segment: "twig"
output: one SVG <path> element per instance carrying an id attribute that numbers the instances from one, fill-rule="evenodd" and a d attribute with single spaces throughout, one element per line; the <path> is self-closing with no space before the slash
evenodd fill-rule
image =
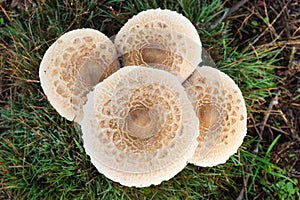
<path id="1" fill-rule="evenodd" d="M 281 91 L 279 91 L 274 98 L 273 98 L 268 107 L 268 109 L 263 119 L 263 122 L 260 128 L 260 136 L 261 138 L 259 139 L 262 139 L 262 134 L 266 125 L 268 119 L 271 111 L 273 108 L 273 106 L 278 104 L 278 96 L 280 95 Z"/>
<path id="2" fill-rule="evenodd" d="M 231 15 L 231 14 L 237 10 L 249 0 L 241 0 L 224 13 L 223 16 L 222 16 L 216 20 L 214 21 L 216 22 L 212 23 L 211 27 L 213 27 L 220 23 L 226 18 Z"/>
<path id="3" fill-rule="evenodd" d="M 262 125 L 260 126 L 260 130 L 258 134 L 259 135 L 259 139 L 257 143 L 256 144 L 255 148 L 253 151 L 253 152 L 255 156 L 252 160 L 253 163 L 255 159 L 256 158 L 259 151 L 259 146 L 261 142 L 263 139 L 263 132 L 265 128 L 269 117 L 272 110 L 274 106 L 278 104 L 278 96 L 279 96 L 281 92 L 279 90 L 277 93 L 270 103 L 268 107 L 268 108 L 267 112 L 266 112 L 262 122 Z M 239 195 L 236 199 L 237 200 L 241 200 L 243 199 L 250 176 L 249 174 L 245 177 L 244 186 L 240 192 Z"/>
<path id="4" fill-rule="evenodd" d="M 270 25 L 268 22 L 268 25 L 266 29 L 251 43 L 254 44 L 271 28 L 272 26 L 273 28 L 273 25 L 277 20 L 283 13 L 287 7 L 290 2 L 290 0 L 285 4 L 285 5 L 280 12 L 271 23 Z"/>

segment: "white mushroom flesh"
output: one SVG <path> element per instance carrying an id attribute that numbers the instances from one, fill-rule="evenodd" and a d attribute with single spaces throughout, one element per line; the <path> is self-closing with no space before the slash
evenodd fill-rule
<path id="1" fill-rule="evenodd" d="M 87 103 L 84 107 L 84 118 L 81 124 L 83 134 L 84 146 L 88 155 L 90 155 L 92 161 L 99 171 L 109 178 L 122 184 L 128 186 L 144 187 L 153 184 L 158 184 L 164 180 L 170 179 L 186 166 L 187 160 L 191 158 L 197 145 L 196 139 L 198 135 L 198 131 L 195 127 L 199 126 L 197 117 L 189 100 L 183 88 L 176 78 L 176 77 L 169 73 L 161 70 L 142 67 L 133 66 L 123 68 L 112 75 L 102 82 L 98 84 L 92 92 L 88 94 L 88 99 Z"/>
<path id="2" fill-rule="evenodd" d="M 244 98 L 239 88 L 229 76 L 215 68 L 203 66 L 205 67 L 198 67 L 189 79 L 183 84 L 198 116 L 200 124 L 199 128 L 200 130 L 199 136 L 197 139 L 199 144 L 192 159 L 189 162 L 199 166 L 213 166 L 224 163 L 228 160 L 230 156 L 237 152 L 238 148 L 242 143 L 247 131 L 247 113 Z"/>
<path id="3" fill-rule="evenodd" d="M 42 88 L 51 104 L 61 116 L 65 117 L 69 120 L 73 120 L 77 122 L 81 122 L 83 115 L 82 106 L 87 100 L 86 95 L 92 88 L 95 85 L 120 68 L 117 58 L 117 53 L 114 44 L 105 35 L 98 31 L 91 29 L 77 29 L 64 34 L 53 43 L 46 52 L 40 65 L 39 74 Z"/>
<path id="4" fill-rule="evenodd" d="M 202 45 L 197 31 L 191 22 L 181 14 L 174 11 L 157 9 L 151 9 L 140 13 L 129 20 L 121 29 L 116 36 L 115 40 L 115 44 L 120 55 L 122 56 L 124 65 L 138 65 L 149 66 L 160 69 L 166 70 L 176 75 L 180 82 L 183 82 L 194 70 L 201 60 Z"/>

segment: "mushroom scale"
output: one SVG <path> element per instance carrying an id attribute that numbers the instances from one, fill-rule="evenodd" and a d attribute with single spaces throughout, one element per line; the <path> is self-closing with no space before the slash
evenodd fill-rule
<path id="1" fill-rule="evenodd" d="M 189 20 L 181 14 L 174 11 L 157 9 L 149 9 L 151 10 L 144 11 L 131 18 L 121 29 L 116 36 L 115 42 L 118 52 L 122 57 L 125 66 L 132 65 L 137 65 L 150 66 L 156 68 L 165 70 L 170 72 L 177 76 L 178 80 L 182 82 L 194 71 L 196 67 L 201 61 L 202 45 L 197 30 Z"/>
<path id="2" fill-rule="evenodd" d="M 41 62 L 39 70 L 39 75 L 42 87 L 49 101 L 59 114 L 69 120 L 73 120 L 76 122 L 81 122 L 83 115 L 82 107 L 87 100 L 86 95 L 92 88 L 95 85 L 119 69 L 119 65 L 117 56 L 117 52 L 115 47 L 111 40 L 102 33 L 96 30 L 90 29 L 77 29 L 64 34 L 55 41 L 47 50 Z"/>
<path id="3" fill-rule="evenodd" d="M 84 147 L 91 160 L 100 173 L 113 180 L 127 186 L 145 187 L 154 184 L 158 184 L 173 177 L 185 167 L 188 161 L 192 156 L 197 146 L 198 129 L 199 123 L 196 115 L 184 89 L 175 76 L 165 71 L 161 70 L 137 66 L 132 66 L 120 69 L 115 73 L 96 86 L 92 92 L 88 94 L 88 100 L 84 108 L 84 118 L 81 124 L 83 135 Z"/>
<path id="4" fill-rule="evenodd" d="M 197 139 L 199 143 L 193 157 L 189 162 L 203 167 L 213 166 L 224 163 L 228 160 L 230 156 L 237 152 L 237 150 L 242 143 L 247 131 L 247 114 L 245 102 L 242 94 L 240 90 L 233 80 L 226 74 L 214 68 L 206 66 L 198 67 L 192 75 L 186 81 L 183 85 L 184 86 L 198 116 L 200 124 L 199 128 L 200 132 Z"/>

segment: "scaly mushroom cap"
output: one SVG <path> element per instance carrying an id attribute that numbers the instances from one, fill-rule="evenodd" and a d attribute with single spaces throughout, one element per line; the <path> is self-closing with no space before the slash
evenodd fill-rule
<path id="1" fill-rule="evenodd" d="M 165 71 L 161 70 L 137 66 L 122 68 L 99 84 L 95 86 L 94 90 L 88 94 L 88 100 L 84 108 L 84 117 L 81 123 L 85 150 L 90 157 L 92 162 L 100 173 L 113 180 L 127 186 L 145 187 L 154 184 L 158 184 L 171 178 L 183 169 L 187 165 L 187 160 L 191 158 L 197 146 L 196 139 L 198 135 L 198 130 L 199 122 L 191 104 L 182 86 L 175 76 Z"/>
<path id="2" fill-rule="evenodd" d="M 198 67 L 192 75 L 186 81 L 183 85 L 184 86 L 198 116 L 200 124 L 200 134 L 197 139 L 199 143 L 193 157 L 189 162 L 202 167 L 213 166 L 224 163 L 228 160 L 230 156 L 237 152 L 237 150 L 242 143 L 247 131 L 247 113 L 244 98 L 239 88 L 229 76 L 214 68 L 205 66 L 203 67 Z"/>
<path id="3" fill-rule="evenodd" d="M 119 53 L 122 55 L 124 66 L 137 65 L 150 66 L 156 68 L 166 70 L 176 75 L 179 81 L 182 82 L 192 73 L 201 60 L 202 45 L 197 31 L 191 22 L 181 14 L 174 11 L 157 9 L 149 9 L 151 10 L 144 11 L 131 18 L 121 29 L 116 36 L 115 40 L 115 44 Z"/>
<path id="4" fill-rule="evenodd" d="M 83 115 L 82 106 L 87 100 L 86 96 L 93 86 L 104 79 L 111 74 L 119 69 L 119 64 L 117 58 L 117 52 L 113 43 L 102 33 L 96 30 L 90 29 L 77 29 L 64 34 L 53 43 L 46 52 L 40 65 L 39 74 L 42 88 L 51 104 L 57 111 L 62 116 L 69 120 L 73 120 L 77 122 L 81 122 Z"/>

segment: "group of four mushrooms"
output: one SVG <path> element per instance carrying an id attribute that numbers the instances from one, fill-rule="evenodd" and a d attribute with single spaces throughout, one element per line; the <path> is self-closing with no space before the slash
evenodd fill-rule
<path id="1" fill-rule="evenodd" d="M 201 64 L 202 45 L 197 31 L 191 22 L 181 14 L 174 11 L 158 9 L 151 9 L 140 13 L 128 20 L 118 33 L 113 41 L 99 31 L 92 29 L 79 29 L 67 32 L 57 39 L 46 52 L 40 65 L 39 75 L 42 87 L 49 101 L 61 116 L 80 124 L 85 151 L 98 171 L 107 177 L 126 186 L 145 187 L 158 184 L 173 177 L 178 173 L 189 163 L 204 167 L 213 166 L 223 163 L 236 152 L 246 134 L 246 125 L 247 115 L 245 103 L 241 91 L 231 78 L 217 69 Z"/>

